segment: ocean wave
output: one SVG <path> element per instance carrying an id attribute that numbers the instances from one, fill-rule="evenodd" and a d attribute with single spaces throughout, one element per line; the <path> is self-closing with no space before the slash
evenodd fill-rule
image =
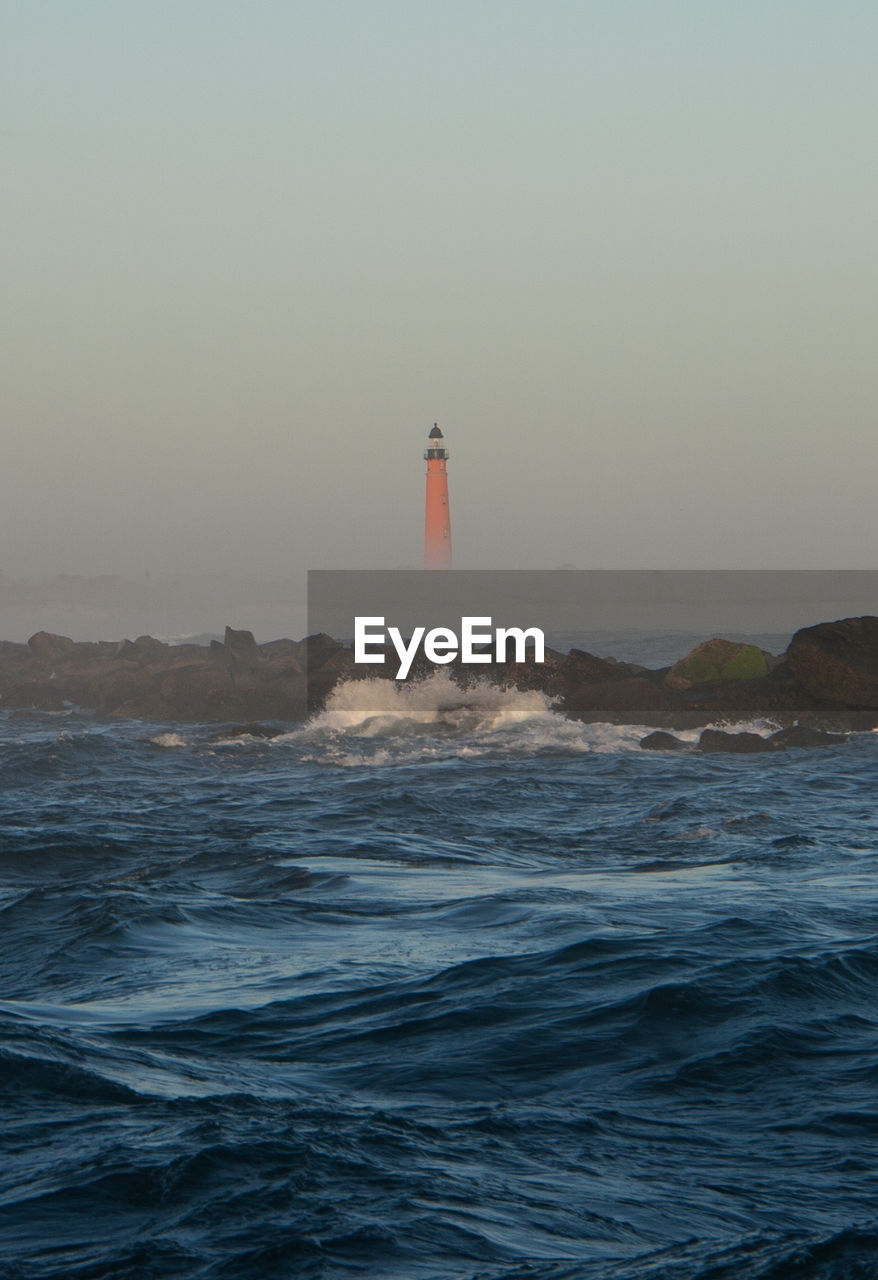
<path id="1" fill-rule="evenodd" d="M 13 1280 L 337 1280 L 359 1274 L 397 1280 L 845 1280 L 878 1275 L 874 1217 L 876 1047 L 875 735 L 862 735 L 841 753 L 791 752 L 757 764 L 708 756 L 653 757 L 638 750 L 639 728 L 569 722 L 542 697 L 491 688 L 349 688 L 309 724 L 270 738 L 207 725 L 84 724 L 2 716 L 0 855 L 0 1086 L 0 1274 Z M 149 741 L 165 732 L 183 737 L 185 750 Z"/>
<path id="2" fill-rule="evenodd" d="M 187 741 L 179 732 L 168 731 L 152 737 L 149 740 L 153 745 L 164 748 L 178 748 L 187 746 Z"/>
<path id="3" fill-rule="evenodd" d="M 376 678 L 343 682 L 331 692 L 324 707 L 303 728 L 273 740 L 279 745 L 292 742 L 300 746 L 308 760 L 345 766 L 427 763 L 451 758 L 468 759 L 496 756 L 574 755 L 593 752 L 613 752 L 637 749 L 647 727 L 584 723 L 567 718 L 544 692 L 497 686 L 479 679 L 462 689 L 443 669 L 422 680 L 400 683 Z"/>
<path id="4" fill-rule="evenodd" d="M 610 1257 L 597 1261 L 549 1263 L 527 1263 L 509 1268 L 498 1268 L 480 1273 L 476 1280 L 873 1280 L 878 1272 L 878 1230 L 871 1220 L 862 1226 L 850 1226 L 836 1232 L 793 1232 L 769 1231 L 745 1235 L 731 1244 L 702 1239 L 621 1259 Z"/>

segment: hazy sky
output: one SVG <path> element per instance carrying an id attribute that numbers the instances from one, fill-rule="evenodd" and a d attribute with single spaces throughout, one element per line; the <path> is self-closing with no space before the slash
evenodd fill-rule
<path id="1" fill-rule="evenodd" d="M 3 295 L 0 569 L 11 575 L 224 571 L 268 576 L 310 567 L 416 567 L 422 552 L 424 437 L 435 418 L 446 432 L 457 567 L 873 567 L 878 563 L 876 434 L 878 9 L 873 0 L 676 0 L 29 0 L 0 0 Z"/>

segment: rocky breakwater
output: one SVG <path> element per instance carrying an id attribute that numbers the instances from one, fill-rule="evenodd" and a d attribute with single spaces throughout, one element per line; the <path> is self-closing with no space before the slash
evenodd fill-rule
<path id="1" fill-rule="evenodd" d="M 474 667 L 455 661 L 444 667 L 462 686 L 475 679 L 545 692 L 566 715 L 583 721 L 640 724 L 665 730 L 689 730 L 711 725 L 766 718 L 785 728 L 797 726 L 828 731 L 867 729 L 878 726 L 878 618 L 861 618 L 821 624 L 798 632 L 784 655 L 773 655 L 753 646 L 717 638 L 705 641 L 673 666 L 657 669 L 601 657 L 574 648 L 567 654 L 546 649 L 545 663 L 487 663 Z M 315 637 L 309 668 L 310 705 L 319 706 L 339 675 L 391 678 L 397 664 L 388 647 L 385 665 L 354 669 L 349 650 L 341 650 L 325 637 Z M 415 661 L 408 679 L 418 679 L 435 669 L 420 655 Z M 797 739 L 778 736 L 771 749 L 805 744 L 804 735 Z M 727 744 L 708 736 L 704 750 L 723 750 Z M 746 751 L 748 743 L 736 740 L 729 750 Z"/>
<path id="2" fill-rule="evenodd" d="M 558 671 L 557 680 L 567 714 L 583 719 L 641 723 L 665 730 L 691 729 L 718 723 L 764 718 L 783 726 L 801 725 L 831 731 L 863 730 L 878 727 L 878 618 L 864 617 L 819 624 L 796 632 L 785 654 L 776 657 L 752 646 L 717 639 L 706 641 L 669 669 L 652 670 L 571 653 Z M 779 739 L 773 749 L 795 744 Z M 714 743 L 704 749 L 723 749 Z"/>
<path id="3" fill-rule="evenodd" d="M 226 629 L 224 642 L 214 641 L 208 646 L 191 644 L 169 645 L 148 636 L 117 642 L 77 643 L 65 637 L 39 632 L 24 645 L 0 642 L 0 706 L 58 711 L 74 705 L 107 716 L 142 718 L 160 721 L 298 720 L 306 715 L 306 666 L 308 641 L 280 640 L 258 646 L 251 632 Z"/>
<path id="4" fill-rule="evenodd" d="M 475 678 L 546 692 L 567 716 L 585 721 L 639 724 L 671 732 L 764 717 L 782 726 L 800 725 L 830 731 L 878 728 L 878 616 L 823 623 L 797 632 L 785 654 L 776 657 L 757 648 L 720 639 L 706 641 L 673 666 L 657 670 L 573 650 L 566 654 L 547 650 L 545 663 L 486 663 L 476 668 L 453 662 L 447 669 L 462 686 Z M 102 714 L 165 721 L 296 721 L 318 708 L 336 685 L 347 678 L 392 678 L 396 665 L 356 667 L 351 650 L 329 636 L 316 635 L 300 641 L 284 639 L 258 646 L 251 632 L 226 629 L 224 641 L 204 645 L 169 645 L 145 635 L 134 641 L 83 643 L 40 632 L 23 645 L 0 642 L 0 706 L 54 710 L 77 706 Z M 423 659 L 412 668 L 410 680 L 434 670 Z M 738 741 L 728 749 L 744 750 L 747 744 Z M 724 749 L 711 739 L 704 749 Z"/>
<path id="5" fill-rule="evenodd" d="M 701 643 L 673 666 L 657 669 L 601 657 L 574 648 L 567 654 L 546 650 L 544 663 L 487 663 L 474 668 L 453 661 L 446 668 L 461 685 L 478 678 L 523 689 L 539 689 L 553 698 L 556 707 L 570 717 L 585 721 L 644 725 L 663 730 L 686 730 L 758 719 L 770 720 L 787 730 L 792 726 L 832 732 L 878 727 L 878 618 L 861 618 L 821 624 L 798 632 L 784 655 L 773 655 L 754 646 L 716 638 Z M 708 735 L 703 749 L 745 751 L 755 744 L 739 738 L 732 743 Z M 314 706 L 333 684 L 313 665 L 309 672 Z M 787 733 L 774 740 L 771 750 L 806 744 L 803 732 L 797 739 Z M 389 649 L 385 666 L 367 668 L 369 676 L 389 675 L 396 667 Z M 410 680 L 426 674 L 434 669 L 420 656 L 411 669 Z M 340 655 L 331 653 L 335 665 Z"/>

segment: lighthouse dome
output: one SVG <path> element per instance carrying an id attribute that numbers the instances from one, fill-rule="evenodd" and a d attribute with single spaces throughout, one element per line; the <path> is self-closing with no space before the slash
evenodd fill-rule
<path id="1" fill-rule="evenodd" d="M 438 424 L 434 424 L 434 425 L 430 432 L 429 431 L 428 439 L 442 439 L 443 435 L 442 431 L 438 428 Z"/>

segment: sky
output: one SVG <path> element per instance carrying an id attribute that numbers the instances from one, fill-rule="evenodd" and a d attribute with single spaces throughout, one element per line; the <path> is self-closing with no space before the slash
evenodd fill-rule
<path id="1" fill-rule="evenodd" d="M 742 0 L 730 6 L 695 0 L 66 0 L 0 0 L 0 239 L 3 249 L 0 571 L 8 576 L 223 574 L 272 579 L 314 568 L 416 568 L 422 559 L 425 433 L 438 420 L 448 444 L 455 565 L 460 568 L 875 568 L 875 489 L 878 172 L 876 156 L 878 9 L 871 0 Z"/>

